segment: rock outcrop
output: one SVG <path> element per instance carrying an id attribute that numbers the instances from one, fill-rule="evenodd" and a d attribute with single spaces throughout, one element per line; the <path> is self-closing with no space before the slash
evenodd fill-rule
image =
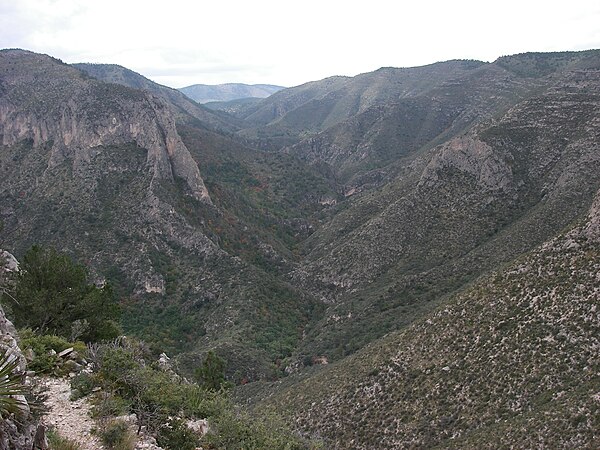
<path id="1" fill-rule="evenodd" d="M 38 425 L 31 415 L 31 411 L 26 399 L 24 396 L 17 396 L 17 400 L 22 404 L 20 417 L 9 416 L 0 418 L 0 450 L 31 450 L 34 446 L 38 429 Z M 13 325 L 6 317 L 4 311 L 0 305 L 0 350 L 6 350 L 11 359 L 18 361 L 18 365 L 15 371 L 25 374 L 26 369 L 26 360 L 19 347 L 16 339 L 17 335 L 16 329 Z M 3 280 L 5 271 L 9 263 L 16 261 L 10 253 L 1 251 L 0 252 L 5 259 L 0 260 L 0 281 Z"/>
<path id="2" fill-rule="evenodd" d="M 453 139 L 442 146 L 429 163 L 421 176 L 420 185 L 429 187 L 439 180 L 440 174 L 447 173 L 449 169 L 454 169 L 473 177 L 481 187 L 492 191 L 509 189 L 512 179 L 511 169 L 507 161 L 508 155 L 495 151 L 489 145 L 473 136 L 465 135 Z"/>
<path id="3" fill-rule="evenodd" d="M 49 57 L 19 50 L 0 51 L 2 86 L 0 92 L 0 141 L 3 146 L 12 146 L 20 142 L 28 140 L 33 142 L 34 147 L 45 145 L 51 147 L 48 165 L 50 169 L 67 161 L 72 161 L 74 173 L 78 173 L 83 165 L 92 159 L 98 147 L 115 146 L 134 143 L 147 151 L 147 164 L 156 179 L 172 180 L 176 177 L 184 179 L 191 195 L 201 201 L 210 202 L 210 198 L 201 176 L 198 166 L 183 143 L 176 129 L 175 122 L 166 103 L 161 99 L 149 93 L 117 85 L 102 83 L 87 78 L 77 69 L 64 65 L 57 65 L 55 60 Z M 50 70 L 54 71 L 63 70 L 46 84 L 39 83 L 39 78 Z"/>
<path id="4" fill-rule="evenodd" d="M 593 240 L 600 241 L 600 191 L 598 191 L 589 212 L 589 219 L 587 224 L 584 229 L 584 233 L 587 238 Z"/>

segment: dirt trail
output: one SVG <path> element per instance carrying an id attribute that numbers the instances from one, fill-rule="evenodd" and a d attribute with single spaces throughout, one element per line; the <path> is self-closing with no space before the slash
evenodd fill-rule
<path id="1" fill-rule="evenodd" d="M 70 401 L 70 396 L 71 392 L 69 380 L 61 378 L 46 378 L 42 381 L 48 389 L 48 397 L 45 403 L 49 409 L 48 414 L 43 418 L 43 422 L 47 425 L 56 428 L 60 436 L 73 440 L 80 444 L 82 450 L 96 450 L 104 448 L 97 437 L 91 434 L 91 430 L 95 425 L 90 415 L 91 406 L 86 397 L 75 401 Z"/>

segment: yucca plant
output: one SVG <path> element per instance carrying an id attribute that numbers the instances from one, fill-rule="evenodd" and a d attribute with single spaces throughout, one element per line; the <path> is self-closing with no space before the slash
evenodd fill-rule
<path id="1" fill-rule="evenodd" d="M 23 383 L 21 374 L 16 371 L 18 367 L 18 360 L 11 356 L 7 348 L 0 350 L 0 419 L 12 414 L 18 415 L 23 411 L 24 401 L 14 397 L 20 395 L 24 395 L 26 391 L 25 387 Z"/>

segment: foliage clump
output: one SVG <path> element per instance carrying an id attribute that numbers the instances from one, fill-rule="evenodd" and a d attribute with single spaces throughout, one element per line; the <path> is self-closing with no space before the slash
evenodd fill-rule
<path id="1" fill-rule="evenodd" d="M 213 390 L 217 391 L 223 388 L 228 388 L 232 385 L 225 380 L 225 361 L 221 358 L 213 351 L 209 351 L 207 354 L 201 367 L 197 368 L 195 372 L 196 378 L 201 386 L 208 390 Z"/>
<path id="2" fill-rule="evenodd" d="M 12 300 L 11 307 L 15 324 L 19 327 L 28 327 L 45 334 L 52 334 L 69 339 L 80 339 L 87 342 L 115 338 L 119 333 L 119 328 L 115 322 L 120 314 L 110 285 L 99 287 L 93 284 L 88 284 L 88 275 L 85 267 L 74 262 L 68 255 L 60 253 L 54 249 L 33 246 L 24 256 L 21 262 L 20 269 L 5 296 Z"/>
<path id="3" fill-rule="evenodd" d="M 69 439 L 62 436 L 55 430 L 50 430 L 47 434 L 48 441 L 50 446 L 50 449 L 55 450 L 80 450 L 81 446 L 75 441 Z"/>
<path id="4" fill-rule="evenodd" d="M 135 437 L 129 429 L 127 423 L 121 420 L 114 419 L 108 421 L 98 433 L 105 447 L 111 450 L 133 450 L 135 446 Z"/>
<path id="5" fill-rule="evenodd" d="M 185 423 L 183 420 L 176 418 L 170 418 L 167 422 L 160 427 L 158 431 L 157 442 L 160 446 L 164 448 L 186 450 L 194 450 L 198 447 L 200 439 Z"/>
<path id="6" fill-rule="evenodd" d="M 12 357 L 8 350 L 5 349 L 0 352 L 0 420 L 12 414 L 18 415 L 24 405 L 16 396 L 25 394 L 25 387 L 22 378 L 22 374 L 18 373 L 18 360 Z"/>
<path id="7" fill-rule="evenodd" d="M 74 342 L 70 342 L 63 337 L 49 334 L 39 334 L 34 332 L 30 329 L 24 329 L 19 331 L 21 349 L 30 355 L 31 359 L 28 364 L 29 369 L 41 374 L 60 374 L 62 361 L 57 354 L 71 347 L 80 355 L 85 355 L 87 350 L 85 343 L 80 341 Z"/>

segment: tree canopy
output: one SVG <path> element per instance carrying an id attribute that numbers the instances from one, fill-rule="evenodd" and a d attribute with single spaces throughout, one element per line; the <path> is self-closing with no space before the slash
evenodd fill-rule
<path id="1" fill-rule="evenodd" d="M 119 309 L 110 285 L 100 287 L 88 283 L 88 274 L 85 267 L 76 263 L 67 255 L 50 248 L 44 248 L 34 245 L 24 256 L 14 280 L 8 288 L 5 295 L 11 299 L 12 309 L 15 324 L 19 327 L 28 327 L 43 333 L 51 333 L 71 339 L 81 339 L 85 341 L 94 341 L 116 337 L 119 333 L 119 327 L 115 321 L 119 315 Z"/>
<path id="2" fill-rule="evenodd" d="M 222 387 L 228 388 L 230 384 L 226 382 L 225 375 L 225 361 L 221 358 L 212 350 L 207 353 L 207 354 L 201 367 L 197 368 L 195 372 L 196 379 L 203 388 L 210 390 L 218 390 Z"/>

